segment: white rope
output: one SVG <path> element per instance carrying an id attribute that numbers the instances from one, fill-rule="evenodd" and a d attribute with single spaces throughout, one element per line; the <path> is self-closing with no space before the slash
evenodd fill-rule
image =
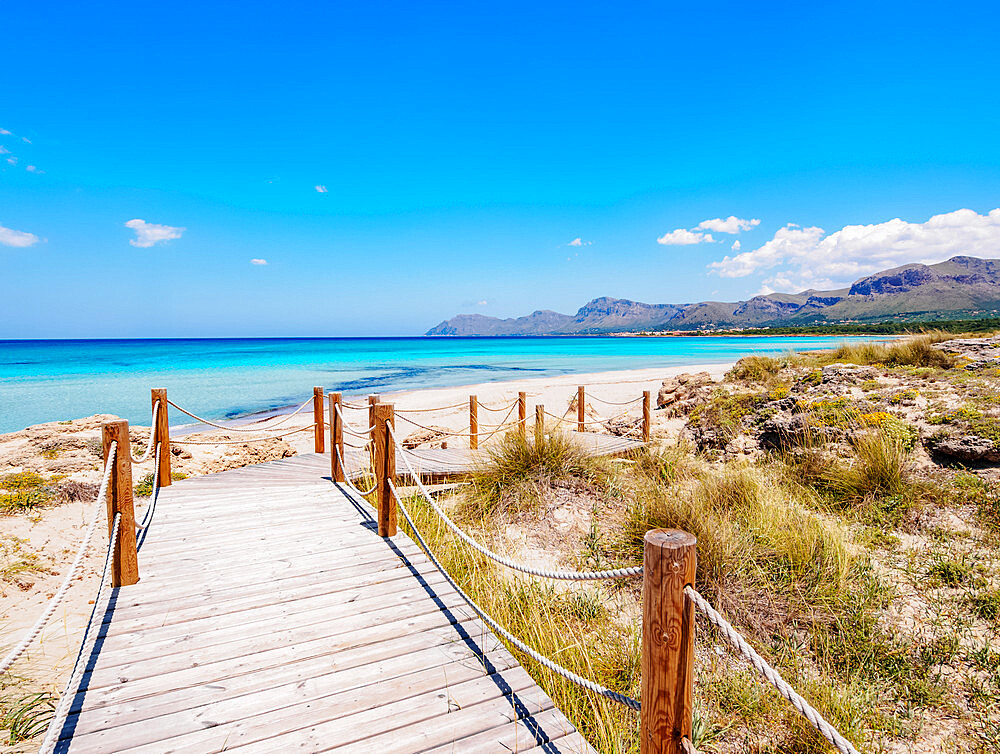
<path id="1" fill-rule="evenodd" d="M 111 474 L 114 467 L 117 450 L 117 440 L 110 444 L 108 457 L 99 491 L 95 501 L 96 508 L 93 519 L 86 530 L 76 556 L 60 586 L 50 599 L 43 613 L 18 645 L 14 647 L 0 663 L 0 673 L 6 672 L 42 631 L 67 593 L 81 565 L 104 509 L 100 504 L 106 498 Z"/>
<path id="2" fill-rule="evenodd" d="M 396 417 L 399 418 L 408 423 L 423 429 L 438 433 L 441 436 L 457 436 L 466 437 L 470 436 L 470 433 L 465 431 L 457 431 L 443 430 L 421 424 L 405 416 L 399 415 L 399 413 L 395 412 Z"/>
<path id="3" fill-rule="evenodd" d="M 842 754 L 859 754 L 856 748 L 848 741 L 814 708 L 785 681 L 778 672 L 765 661 L 725 619 L 708 602 L 704 597 L 691 586 L 686 586 L 684 591 L 687 597 L 705 614 L 709 621 L 720 629 L 726 638 L 751 664 L 760 674 L 774 686 L 783 697 L 787 700 Z"/>
<path id="4" fill-rule="evenodd" d="M 154 446 L 154 440 L 160 406 L 160 400 L 157 400 L 153 407 L 149 439 L 144 454 L 138 458 L 131 454 L 131 446 L 129 449 L 130 459 L 133 464 L 142 464 L 149 458 Z"/>
<path id="5" fill-rule="evenodd" d="M 335 410 L 341 421 L 341 426 L 343 431 L 358 438 L 365 439 L 375 430 L 376 426 L 373 425 L 363 430 L 358 430 L 351 427 L 346 420 L 339 406 L 335 404 Z"/>
<path id="6" fill-rule="evenodd" d="M 147 530 L 154 514 L 159 492 L 160 443 L 157 443 L 155 467 L 152 485 L 152 497 L 141 523 L 135 523 L 136 530 L 140 532 L 137 541 L 137 551 L 141 549 L 143 543 L 146 536 Z"/>
<path id="7" fill-rule="evenodd" d="M 623 402 L 616 402 L 608 401 L 592 395 L 585 395 L 585 401 L 594 400 L 601 403 L 614 406 L 626 406 L 637 402 L 643 400 L 643 395 L 629 401 Z"/>
<path id="8" fill-rule="evenodd" d="M 604 424 L 630 415 L 627 411 L 612 417 L 587 420 L 580 422 L 576 419 L 570 419 L 552 414 L 545 410 L 543 413 L 561 423 L 574 424 Z"/>
<path id="9" fill-rule="evenodd" d="M 298 407 L 294 412 L 283 417 L 279 420 L 266 427 L 238 427 L 230 426 L 214 422 L 196 415 L 189 411 L 179 406 L 168 399 L 167 403 L 171 406 L 199 422 L 214 427 L 234 432 L 266 432 L 271 431 L 283 424 L 302 411 L 308 405 L 314 401 L 310 398 Z M 259 423 L 267 423 L 270 419 L 264 419 Z"/>
<path id="10" fill-rule="evenodd" d="M 280 439 L 296 433 L 313 429 L 316 425 L 315 421 L 302 427 L 277 435 L 269 435 L 260 437 L 230 440 L 191 440 L 171 438 L 171 444 L 188 445 L 213 445 L 246 444 L 267 440 Z"/>
<path id="11" fill-rule="evenodd" d="M 377 479 L 373 486 L 368 491 L 363 491 L 356 487 L 350 478 L 350 476 L 347 472 L 347 468 L 339 448 L 335 443 L 334 445 L 334 449 L 337 454 L 338 459 L 345 478 L 345 483 L 355 491 L 355 492 L 364 497 L 374 492 L 378 486 Z M 363 472 L 359 472 L 359 475 L 363 475 Z"/>
<path id="12" fill-rule="evenodd" d="M 498 413 L 511 409 L 517 406 L 519 401 L 514 401 L 512 404 L 503 406 L 498 408 L 493 408 L 486 405 L 482 403 L 477 400 L 477 405 L 487 411 Z"/>
<path id="13" fill-rule="evenodd" d="M 99 631 L 91 631 L 101 600 L 102 595 L 109 581 L 111 562 L 118 536 L 121 514 L 116 512 L 113 523 L 100 584 L 91 614 L 84 632 L 84 636 L 70 677 L 56 707 L 55 712 L 39 750 L 39 754 L 51 754 L 59 740 L 59 734 L 69 713 L 87 663 L 81 661 L 91 653 L 93 645 L 96 641 Z"/>
<path id="14" fill-rule="evenodd" d="M 390 480 L 389 484 L 400 511 L 408 524 L 421 547 L 446 580 L 488 626 L 516 648 L 543 666 L 564 678 L 580 686 L 636 711 L 640 710 L 640 702 L 623 694 L 616 692 L 576 674 L 542 655 L 513 635 L 491 617 L 463 591 L 438 561 L 429 548 L 408 513 L 394 486 Z"/>
<path id="15" fill-rule="evenodd" d="M 461 539 L 483 555 L 494 561 L 511 569 L 535 576 L 557 580 L 587 581 L 623 578 L 639 575 L 644 571 L 641 566 L 601 571 L 551 571 L 533 568 L 503 557 L 484 547 L 472 538 L 453 522 L 441 508 L 437 505 L 413 468 L 390 428 L 390 434 L 402 457 L 409 474 L 428 503 L 445 524 Z"/>

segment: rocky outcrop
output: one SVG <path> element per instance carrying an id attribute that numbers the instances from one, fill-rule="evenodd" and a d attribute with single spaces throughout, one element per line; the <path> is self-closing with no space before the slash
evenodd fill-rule
<path id="1" fill-rule="evenodd" d="M 959 435 L 936 435 L 925 439 L 924 443 L 929 452 L 936 456 L 943 457 L 949 460 L 970 463 L 1000 463 L 1000 450 L 995 442 L 990 439 L 968 434 Z"/>
<path id="2" fill-rule="evenodd" d="M 708 372 L 700 372 L 695 374 L 685 373 L 665 379 L 662 383 L 657 395 L 656 408 L 661 409 L 669 409 L 666 416 L 674 416 L 686 413 L 690 408 L 703 402 L 713 390 L 717 383 Z"/>
<path id="3" fill-rule="evenodd" d="M 401 444 L 406 449 L 414 449 L 426 445 L 430 447 L 438 448 L 442 447 L 442 442 L 447 440 L 450 431 L 445 427 L 430 425 L 430 428 L 419 428 L 404 439 Z"/>

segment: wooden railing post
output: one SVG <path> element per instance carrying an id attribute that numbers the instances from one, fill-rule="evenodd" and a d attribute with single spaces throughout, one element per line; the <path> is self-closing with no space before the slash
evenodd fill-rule
<path id="1" fill-rule="evenodd" d="M 375 405 L 381 401 L 380 395 L 376 394 L 371 394 L 368 396 L 369 410 L 369 419 L 368 426 L 372 428 L 375 424 Z"/>
<path id="2" fill-rule="evenodd" d="M 151 406 L 155 407 L 158 400 L 159 406 L 157 417 L 156 426 L 153 436 L 153 442 L 160 445 L 160 455 L 158 467 L 158 486 L 163 487 L 172 485 L 171 457 L 168 414 L 167 393 L 166 389 L 151 389 Z M 155 459 L 156 450 L 154 446 L 153 454 Z"/>
<path id="3" fill-rule="evenodd" d="M 577 399 L 577 421 L 578 423 L 577 432 L 585 432 L 585 387 L 581 385 L 582 386 L 578 386 Z"/>
<path id="4" fill-rule="evenodd" d="M 374 462 L 377 486 L 378 504 L 378 534 L 383 537 L 393 537 L 397 531 L 397 517 L 395 499 L 388 483 L 395 479 L 395 444 L 389 432 L 388 426 L 394 427 L 394 405 L 378 403 L 374 405 Z"/>
<path id="5" fill-rule="evenodd" d="M 118 442 L 109 482 L 107 505 L 109 538 L 112 531 L 115 514 L 121 514 L 117 539 L 113 545 L 112 586 L 116 587 L 136 584 L 139 580 L 137 557 L 129 429 L 127 421 L 122 420 L 102 424 L 102 446 L 105 465 L 108 461 L 111 442 Z"/>
<path id="6" fill-rule="evenodd" d="M 651 423 L 651 391 L 647 390 L 643 392 L 642 411 L 642 440 L 647 443 L 650 441 Z"/>
<path id="7" fill-rule="evenodd" d="M 343 423 L 341 417 L 342 407 L 342 394 L 338 392 L 328 393 L 331 454 L 331 479 L 335 482 L 346 482 L 345 470 L 340 463 L 340 458 L 345 456 L 343 432 Z M 340 454 L 338 458 L 338 449 Z"/>
<path id="8" fill-rule="evenodd" d="M 469 424 L 470 428 L 469 445 L 470 449 L 478 449 L 478 400 L 477 395 L 469 395 Z"/>
<path id="9" fill-rule="evenodd" d="M 641 673 L 640 754 L 676 754 L 684 751 L 683 738 L 690 738 L 692 730 L 692 700 L 694 621 L 694 605 L 685 598 L 684 586 L 694 585 L 696 569 L 696 537 L 684 531 L 659 529 L 646 532 L 644 539 L 643 614 Z"/>
<path id="10" fill-rule="evenodd" d="M 544 442 L 544 406 L 539 404 L 535 406 L 535 416 L 534 437 L 536 446 L 540 447 Z"/>
<path id="11" fill-rule="evenodd" d="M 314 387 L 313 398 L 314 420 L 314 449 L 316 453 L 323 453 L 325 449 L 325 444 L 324 440 L 325 434 L 324 409 L 323 403 L 324 389 L 321 387 Z"/>
<path id="12" fill-rule="evenodd" d="M 518 416 L 519 430 L 522 438 L 526 436 L 526 392 L 518 392 Z"/>

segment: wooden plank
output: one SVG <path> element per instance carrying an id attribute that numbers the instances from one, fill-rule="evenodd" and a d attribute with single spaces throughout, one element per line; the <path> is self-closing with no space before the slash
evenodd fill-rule
<path id="1" fill-rule="evenodd" d="M 74 734 L 74 744 L 97 751 L 126 750 L 205 752 L 228 749 L 292 732 L 315 720 L 317 708 L 324 708 L 329 719 L 364 711 L 375 697 L 409 698 L 437 691 L 449 684 L 455 684 L 483 677 L 482 664 L 471 654 L 443 663 L 438 653 L 429 651 L 401 655 L 365 666 L 363 675 L 352 669 L 317 674 L 305 683 L 290 683 L 229 698 L 217 697 L 211 703 L 145 719 L 123 720 L 114 707 L 101 711 L 100 727 Z M 504 650 L 487 655 L 486 661 L 499 671 L 515 668 L 516 660 Z"/>
<path id="2" fill-rule="evenodd" d="M 429 754 L 493 754 L 497 752 L 520 752 L 531 751 L 541 747 L 550 752 L 562 751 L 583 754 L 594 751 L 566 719 L 560 710 L 554 708 L 510 722 L 506 722 L 496 727 L 425 750 Z M 576 740 L 566 740 L 574 735 Z M 561 741 L 561 745 L 552 745 Z"/>

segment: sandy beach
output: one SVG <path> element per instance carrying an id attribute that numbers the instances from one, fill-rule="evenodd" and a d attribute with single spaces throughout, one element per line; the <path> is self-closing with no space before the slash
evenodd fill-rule
<path id="1" fill-rule="evenodd" d="M 426 409 L 442 406 L 456 406 L 444 411 L 412 414 L 419 423 L 454 430 L 468 429 L 468 396 L 474 394 L 485 407 L 510 407 L 521 391 L 527 392 L 528 416 L 533 418 L 535 405 L 542 404 L 551 414 L 565 415 L 579 385 L 585 386 L 592 413 L 604 418 L 620 414 L 622 407 L 603 404 L 597 398 L 618 404 L 639 397 L 645 389 L 653 392 L 654 399 L 663 379 L 682 373 L 707 371 L 718 380 L 732 364 L 709 364 L 576 374 L 387 393 L 381 397 L 401 409 Z M 32 625 L 66 574 L 87 526 L 97 511 L 91 494 L 86 500 L 60 504 L 0 518 L 4 569 L 26 566 L 23 572 L 0 583 L 0 644 L 5 650 L 17 642 Z M 97 486 L 100 479 L 99 439 L 101 422 L 113 419 L 109 414 L 44 424 L 0 436 L 0 475 L 29 472 Z M 70 671 L 92 604 L 104 556 L 105 530 L 100 522 L 80 575 L 42 635 L 13 669 L 32 681 L 31 687 L 59 692 Z M 313 452 L 313 432 L 305 431 L 264 442 L 230 445 L 212 444 L 212 439 L 248 439 L 257 435 L 210 428 L 177 436 L 209 444 L 180 445 L 172 463 L 175 471 L 190 477 L 291 455 Z M 312 423 L 312 410 L 310 406 L 281 425 L 282 433 Z M 230 423 L 241 428 L 274 426 L 291 412 L 286 410 L 258 422 L 244 420 Z M 358 428 L 367 427 L 367 410 L 346 408 L 346 422 Z M 481 427 L 499 423 L 508 414 L 479 409 Z M 133 447 L 143 448 L 150 427 L 134 426 L 132 430 Z M 152 470 L 152 460 L 133 466 L 133 479 L 136 483 Z M 419 429 L 396 419 L 401 439 Z M 190 422 L 182 413 L 171 410 L 170 421 L 174 426 Z M 148 498 L 136 498 L 137 518 L 143 514 Z M 367 396 L 349 396 L 344 399 L 355 406 L 366 402 Z M 450 438 L 450 447 L 465 447 L 466 438 Z M 639 403 L 629 406 L 631 415 L 639 416 Z M 302 385 L 303 401 L 313 386 Z M 175 396 L 179 405 L 183 405 L 183 396 Z"/>

